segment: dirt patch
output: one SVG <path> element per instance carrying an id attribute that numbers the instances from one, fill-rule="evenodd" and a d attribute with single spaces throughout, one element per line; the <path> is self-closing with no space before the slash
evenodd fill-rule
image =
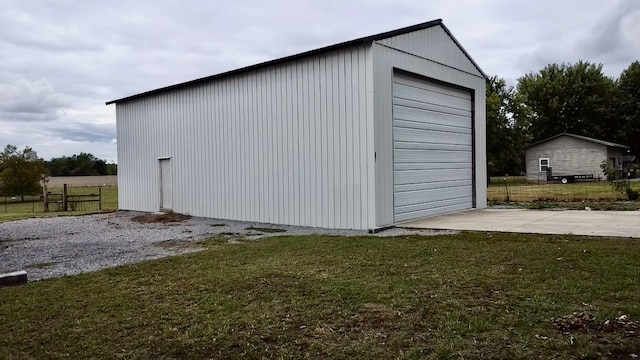
<path id="1" fill-rule="evenodd" d="M 252 227 L 247 227 L 246 230 L 251 230 L 263 233 L 277 233 L 286 232 L 286 230 L 284 229 L 276 228 L 260 227 L 256 227 L 250 226 Z"/>
<path id="2" fill-rule="evenodd" d="M 37 263 L 25 266 L 26 269 L 43 269 L 52 268 L 56 266 L 57 264 L 57 262 L 44 262 L 42 263 Z"/>
<path id="3" fill-rule="evenodd" d="M 400 319 L 400 316 L 390 307 L 382 304 L 368 303 L 361 306 L 354 317 L 352 327 L 367 330 L 371 330 L 380 331 L 385 329 L 389 330 L 395 327 Z"/>
<path id="4" fill-rule="evenodd" d="M 160 223 L 181 222 L 190 219 L 192 216 L 173 212 L 165 212 L 167 213 L 151 214 L 146 214 L 133 217 L 132 220 L 141 223 Z"/>
<path id="5" fill-rule="evenodd" d="M 612 319 L 607 319 L 602 322 L 596 321 L 596 317 L 588 312 L 574 312 L 573 314 L 567 315 L 560 318 L 553 319 L 553 324 L 556 329 L 566 335 L 574 333 L 588 333 L 596 335 L 605 332 L 607 333 L 618 332 L 622 333 L 624 337 L 640 337 L 640 321 L 632 321 L 625 315 L 620 316 Z"/>

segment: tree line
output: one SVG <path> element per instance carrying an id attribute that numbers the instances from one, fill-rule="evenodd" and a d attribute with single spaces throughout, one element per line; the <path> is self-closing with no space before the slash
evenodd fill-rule
<path id="1" fill-rule="evenodd" d="M 40 192 L 41 181 L 50 176 L 71 176 L 94 175 L 117 175 L 117 165 L 106 162 L 88 153 L 80 153 L 79 155 L 65 156 L 47 161 L 38 157 L 36 152 L 32 148 L 27 146 L 22 151 L 13 145 L 7 145 L 0 155 L 0 195 L 19 195 L 24 201 L 24 195 L 36 194 Z"/>
<path id="2" fill-rule="evenodd" d="M 76 176 L 117 175 L 117 165 L 112 163 L 108 163 L 104 160 L 99 159 L 89 153 L 80 153 L 79 155 L 65 156 L 57 158 L 53 158 L 49 161 L 45 161 L 45 167 L 50 176 Z"/>
<path id="3" fill-rule="evenodd" d="M 596 64 L 585 61 L 580 61 L 573 64 L 550 64 L 539 71 L 527 74 L 519 78 L 516 87 L 507 86 L 505 80 L 497 76 L 489 77 L 486 87 L 487 145 L 488 170 L 490 175 L 518 174 L 525 170 L 523 147 L 550 137 L 565 132 L 618 143 L 629 146 L 631 154 L 640 155 L 640 61 L 634 61 L 615 79 L 605 76 L 602 71 L 602 64 Z"/>

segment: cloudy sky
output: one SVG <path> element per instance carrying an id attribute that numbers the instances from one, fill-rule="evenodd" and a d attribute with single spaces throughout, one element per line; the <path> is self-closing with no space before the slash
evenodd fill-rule
<path id="1" fill-rule="evenodd" d="M 265 1 L 179 0 L 99 1 L 73 0 L 0 0 L 0 145 L 31 146 L 45 159 L 88 151 L 103 159 L 116 162 L 115 105 L 105 106 L 104 102 L 160 87 L 194 79 L 336 43 L 440 18 L 487 74 L 503 77 L 512 85 L 524 74 L 537 71 L 549 63 L 575 62 L 580 59 L 600 63 L 608 76 L 615 77 L 634 60 L 640 58 L 640 0 L 549 0 L 527 1 L 499 0 L 277 0 Z"/>

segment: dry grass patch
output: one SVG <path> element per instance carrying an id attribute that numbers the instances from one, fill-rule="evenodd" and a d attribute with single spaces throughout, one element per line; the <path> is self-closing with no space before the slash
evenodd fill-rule
<path id="1" fill-rule="evenodd" d="M 508 196 L 511 201 L 520 201 L 524 202 L 533 201 L 580 201 L 584 200 L 599 201 L 614 201 L 625 200 L 625 198 L 621 193 L 614 190 L 608 182 L 579 182 L 581 183 L 563 184 L 543 184 L 539 185 L 535 184 L 508 185 Z M 503 186 L 491 186 L 487 188 L 487 196 L 489 201 L 505 201 L 507 198 L 507 189 Z M 635 189 L 640 189 L 640 182 L 634 182 L 631 186 Z"/>
<path id="2" fill-rule="evenodd" d="M 155 214 L 151 214 L 139 215 L 132 218 L 133 221 L 141 223 L 162 223 L 181 222 L 187 220 L 191 218 L 191 216 L 170 211 L 170 212 L 161 213 Z"/>

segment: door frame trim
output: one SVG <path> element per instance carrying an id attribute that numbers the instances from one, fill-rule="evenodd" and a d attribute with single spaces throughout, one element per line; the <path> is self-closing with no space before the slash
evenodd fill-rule
<path id="1" fill-rule="evenodd" d="M 172 157 L 170 156 L 157 157 L 158 171 L 158 183 L 159 189 L 158 193 L 159 199 L 159 211 L 164 211 L 166 210 L 171 212 L 172 208 L 167 208 L 163 206 L 163 188 L 162 181 L 163 183 L 162 170 L 162 166 L 161 164 L 163 160 L 169 160 L 170 171 L 172 172 L 172 165 L 171 163 Z M 171 191 L 172 203 L 173 208 L 173 191 Z M 173 188 L 173 177 L 172 180 L 172 190 Z"/>

